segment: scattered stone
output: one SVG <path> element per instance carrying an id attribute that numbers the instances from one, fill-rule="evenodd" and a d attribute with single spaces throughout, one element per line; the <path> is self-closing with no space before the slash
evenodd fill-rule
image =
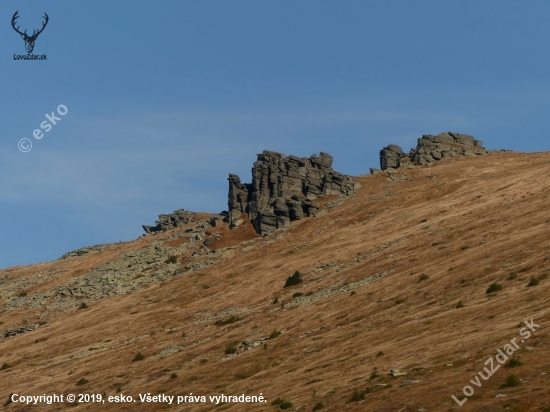
<path id="1" fill-rule="evenodd" d="M 0 339 L 16 336 L 17 335 L 26 333 L 34 330 L 40 326 L 38 324 L 34 324 L 32 325 L 28 325 L 20 328 L 12 329 L 5 331 L 0 333 Z"/>
<path id="2" fill-rule="evenodd" d="M 421 381 L 419 380 L 414 380 L 410 379 L 412 380 L 406 380 L 401 383 L 400 386 L 404 386 L 412 384 L 418 383 Z"/>
<path id="3" fill-rule="evenodd" d="M 392 369 L 390 372 L 390 376 L 391 374 L 393 377 L 404 376 L 408 374 L 405 372 L 400 372 L 400 371 L 396 369 Z"/>
<path id="4" fill-rule="evenodd" d="M 243 341 L 239 348 L 242 351 L 246 351 L 252 349 L 252 348 L 260 346 L 266 342 L 269 338 L 261 338 L 259 339 L 253 340 Z"/>

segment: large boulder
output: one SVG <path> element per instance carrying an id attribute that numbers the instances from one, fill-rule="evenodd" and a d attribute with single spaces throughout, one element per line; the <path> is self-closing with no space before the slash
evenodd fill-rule
<path id="1" fill-rule="evenodd" d="M 400 159 L 405 156 L 406 156 L 403 151 L 398 145 L 390 144 L 382 149 L 380 152 L 380 165 L 382 170 L 393 168 L 398 168 L 400 165 Z"/>

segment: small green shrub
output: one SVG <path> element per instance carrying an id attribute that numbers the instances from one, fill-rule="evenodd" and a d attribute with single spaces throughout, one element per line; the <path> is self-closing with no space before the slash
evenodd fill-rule
<path id="1" fill-rule="evenodd" d="M 379 351 L 376 355 L 376 357 L 379 357 L 384 356 L 384 352 L 383 351 Z"/>
<path id="2" fill-rule="evenodd" d="M 1 367 L 0 366 L 0 370 L 5 370 L 11 368 L 11 367 L 12 366 L 7 363 L 3 363 Z"/>
<path id="3" fill-rule="evenodd" d="M 177 373 L 172 373 L 170 377 L 171 380 L 172 378 L 172 380 L 177 378 L 178 377 Z"/>
<path id="4" fill-rule="evenodd" d="M 16 296 L 20 297 L 24 297 L 27 296 L 27 292 L 26 291 L 22 291 Z"/>
<path id="5" fill-rule="evenodd" d="M 540 280 L 535 277 L 531 277 L 531 278 L 527 286 L 530 287 L 537 286 L 540 282 Z"/>
<path id="6" fill-rule="evenodd" d="M 293 298 L 297 298 L 298 297 L 303 296 L 303 293 L 301 292 L 297 292 L 293 294 Z"/>
<path id="7" fill-rule="evenodd" d="M 391 385 L 377 385 L 373 386 L 369 386 L 363 390 L 354 389 L 354 391 L 349 401 L 350 402 L 359 402 L 364 400 L 365 399 L 365 395 L 368 394 L 380 391 L 385 389 L 389 389 L 393 386 Z"/>
<path id="8" fill-rule="evenodd" d="M 294 404 L 290 401 L 285 401 L 279 405 L 280 409 L 285 410 L 291 408 L 293 405 Z"/>
<path id="9" fill-rule="evenodd" d="M 370 375 L 369 380 L 373 380 L 379 377 L 380 376 L 377 372 L 377 368 L 375 367 L 373 371 Z"/>
<path id="10" fill-rule="evenodd" d="M 465 250 L 469 248 L 469 246 L 467 245 L 465 245 L 461 247 L 461 250 Z"/>
<path id="11" fill-rule="evenodd" d="M 365 399 L 366 391 L 364 390 L 359 391 L 358 389 L 354 389 L 354 391 L 349 401 L 352 402 L 359 402 Z"/>
<path id="12" fill-rule="evenodd" d="M 513 357 L 515 358 L 511 358 L 509 362 L 504 366 L 511 368 L 518 367 L 524 364 L 521 362 L 519 357 Z"/>
<path id="13" fill-rule="evenodd" d="M 86 384 L 90 381 L 86 380 L 88 379 L 82 378 L 76 382 L 76 385 L 81 386 Z"/>
<path id="14" fill-rule="evenodd" d="M 282 399 L 279 397 L 273 401 L 272 404 L 274 406 L 279 406 L 279 408 L 284 410 L 292 407 L 293 405 L 293 403 L 289 401 Z"/>
<path id="15" fill-rule="evenodd" d="M 228 354 L 235 354 L 237 351 L 236 343 L 234 342 L 226 346 L 225 353 Z"/>
<path id="16" fill-rule="evenodd" d="M 456 308 L 460 308 L 464 307 L 464 305 L 462 301 L 460 299 L 456 306 Z"/>
<path id="17" fill-rule="evenodd" d="M 168 257 L 165 261 L 164 263 L 169 264 L 173 264 L 177 263 L 177 261 L 178 257 L 173 255 L 173 256 Z"/>
<path id="18" fill-rule="evenodd" d="M 145 356 L 139 352 L 138 352 L 133 359 L 132 362 L 144 360 L 142 359 L 145 359 Z"/>
<path id="19" fill-rule="evenodd" d="M 282 334 L 282 332 L 275 330 L 273 330 L 269 337 L 269 339 L 273 339 L 276 338 Z"/>
<path id="20" fill-rule="evenodd" d="M 215 325 L 218 326 L 222 326 L 234 323 L 240 320 L 241 320 L 241 318 L 237 316 L 231 316 L 231 317 L 225 320 L 219 320 L 215 322 Z"/>
<path id="21" fill-rule="evenodd" d="M 500 388 L 513 387 L 520 385 L 521 381 L 514 375 L 510 375 L 506 380 L 500 387 Z"/>
<path id="22" fill-rule="evenodd" d="M 502 285 L 501 285 L 497 283 L 494 283 L 489 286 L 490 287 L 486 290 L 486 294 L 494 293 L 495 292 L 499 291 L 503 289 Z"/>
<path id="23" fill-rule="evenodd" d="M 293 275 L 289 276 L 286 281 L 284 287 L 288 287 L 296 285 L 303 282 L 302 281 L 301 275 L 299 271 L 296 271 Z"/>
<path id="24" fill-rule="evenodd" d="M 418 283 L 420 283 L 421 282 L 429 279 L 429 276 L 426 274 L 424 273 L 419 276 Z"/>
<path id="25" fill-rule="evenodd" d="M 85 309 L 89 306 L 84 302 L 83 302 L 79 305 L 79 309 Z"/>
<path id="26" fill-rule="evenodd" d="M 325 408 L 325 405 L 321 402 L 317 403 L 313 408 L 312 411 L 317 411 L 321 410 Z"/>
<path id="27" fill-rule="evenodd" d="M 202 358 L 201 360 L 200 358 L 200 363 L 203 364 L 207 363 L 209 360 L 208 358 Z"/>
<path id="28" fill-rule="evenodd" d="M 274 301 L 273 299 L 273 304 L 278 304 L 279 302 L 278 297 L 275 297 Z"/>
<path id="29" fill-rule="evenodd" d="M 528 271 L 532 269 L 532 267 L 526 267 L 521 269 L 520 268 L 519 273 L 523 273 Z"/>
<path id="30" fill-rule="evenodd" d="M 405 299 L 404 298 L 400 298 L 396 300 L 395 299 L 395 304 L 401 304 L 405 302 Z"/>
<path id="31" fill-rule="evenodd" d="M 508 280 L 513 280 L 517 278 L 517 273 L 515 272 L 511 272 L 508 277 Z"/>
<path id="32" fill-rule="evenodd" d="M 356 291 L 351 291 L 350 296 L 352 296 L 356 294 Z M 307 296 L 310 294 L 306 295 Z"/>
<path id="33" fill-rule="evenodd" d="M 43 337 L 41 338 L 39 338 L 35 340 L 35 343 L 38 343 L 46 341 L 49 338 Z"/>

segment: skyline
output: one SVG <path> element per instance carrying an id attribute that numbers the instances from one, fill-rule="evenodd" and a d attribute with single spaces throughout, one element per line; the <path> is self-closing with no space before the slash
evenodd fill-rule
<path id="1" fill-rule="evenodd" d="M 88 245 L 135 239 L 142 234 L 141 224 L 153 224 L 158 215 L 182 208 L 193 211 L 218 212 L 227 208 L 227 174 L 238 174 L 243 182 L 251 182 L 250 170 L 257 154 L 266 149 L 304 157 L 322 151 L 334 156 L 333 169 L 351 175 L 369 174 L 369 167 L 379 167 L 378 151 L 392 142 L 408 151 L 422 135 L 451 131 L 468 134 L 484 142 L 485 148 L 524 151 L 550 151 L 545 132 L 550 122 L 545 112 L 550 108 L 547 46 L 550 30 L 546 22 L 550 6 L 539 0 L 526 6 L 503 0 L 496 9 L 490 1 L 430 1 L 382 3 L 351 1 L 344 4 L 333 1 L 260 3 L 249 1 L 219 2 L 166 1 L 161 6 L 149 1 L 96 2 L 76 5 L 65 0 L 22 3 L 9 0 L 0 5 L 2 73 L 1 203 L 5 234 L 1 239 L 0 268 L 57 259 L 66 252 Z M 35 43 L 34 54 L 48 54 L 45 61 L 13 61 L 13 54 L 24 54 L 24 42 L 9 24 L 17 9 L 21 28 L 40 29 L 45 11 L 50 21 Z M 31 134 L 61 104 L 69 111 L 40 141 Z M 16 144 L 23 137 L 34 143 L 31 152 L 21 153 Z"/>

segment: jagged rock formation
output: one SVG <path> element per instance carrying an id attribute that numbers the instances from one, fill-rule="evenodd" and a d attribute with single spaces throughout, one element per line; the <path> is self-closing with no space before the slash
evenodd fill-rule
<path id="1" fill-rule="evenodd" d="M 157 226 L 152 226 L 142 225 L 142 226 L 146 233 L 152 233 L 160 231 L 163 231 L 177 227 L 183 226 L 191 222 L 194 222 L 200 220 L 194 212 L 185 211 L 184 209 L 180 209 L 171 214 L 163 214 L 159 215 L 159 220 L 155 222 Z"/>
<path id="2" fill-rule="evenodd" d="M 243 223 L 243 214 L 247 213 L 258 234 L 271 233 L 274 229 L 290 226 L 290 221 L 301 219 L 305 216 L 312 216 L 319 207 L 314 200 L 323 195 L 351 196 L 361 186 L 348 176 L 333 170 L 332 165 L 333 158 L 329 154 L 321 152 L 319 156 L 313 155 L 309 158 L 300 158 L 270 151 L 264 151 L 254 164 L 252 171 L 252 184 L 242 184 L 239 177 L 230 173 L 228 203 L 229 208 L 228 221 L 233 229 Z"/>
<path id="3" fill-rule="evenodd" d="M 262 234 L 271 233 L 274 229 L 289 227 L 291 221 L 315 215 L 320 207 L 314 200 L 323 195 L 337 195 L 342 198 L 354 194 L 360 185 L 350 177 L 332 169 L 333 158 L 329 154 L 321 152 L 308 158 L 300 158 L 266 150 L 260 154 L 252 169 L 252 183 L 242 183 L 238 175 L 229 174 L 228 213 L 212 217 L 210 224 L 214 227 L 224 219 L 233 229 L 243 224 L 247 214 L 257 233 Z M 391 170 L 405 167 L 409 168 L 416 164 L 426 164 L 446 158 L 458 156 L 470 156 L 496 152 L 483 149 L 482 142 L 468 135 L 451 132 L 445 132 L 436 136 L 424 134 L 418 141 L 417 147 L 406 153 L 399 146 L 392 144 L 380 150 L 380 164 L 382 170 Z M 167 230 L 200 220 L 195 213 L 180 209 L 171 214 L 160 215 L 155 227 L 143 225 L 144 232 L 151 233 Z M 372 175 L 380 171 L 371 168 Z"/>
<path id="4" fill-rule="evenodd" d="M 400 168 L 405 158 L 409 158 L 410 162 L 418 164 L 428 164 L 446 158 L 458 156 L 469 156 L 486 154 L 496 152 L 482 147 L 482 142 L 469 135 L 451 132 L 445 132 L 436 136 L 430 135 L 423 135 L 418 141 L 417 147 L 411 150 L 409 154 L 404 153 L 400 147 L 396 145 L 389 145 L 380 151 L 380 164 L 382 170 Z"/>

